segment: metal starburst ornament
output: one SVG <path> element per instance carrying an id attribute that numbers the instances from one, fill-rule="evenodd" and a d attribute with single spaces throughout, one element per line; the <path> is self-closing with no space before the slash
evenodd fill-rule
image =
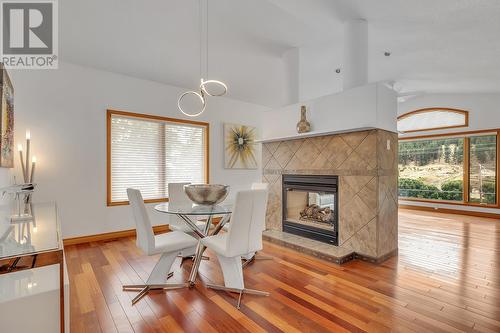
<path id="1" fill-rule="evenodd" d="M 225 131 L 226 135 L 225 139 L 226 143 L 225 152 L 225 168 L 233 168 L 252 169 L 257 167 L 257 161 L 255 155 L 255 128 L 243 125 L 225 124 Z"/>

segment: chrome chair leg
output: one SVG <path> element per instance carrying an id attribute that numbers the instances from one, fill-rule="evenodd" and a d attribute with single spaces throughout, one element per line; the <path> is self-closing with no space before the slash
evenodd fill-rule
<path id="1" fill-rule="evenodd" d="M 132 306 L 136 303 L 146 295 L 152 290 L 163 290 L 178 289 L 187 287 L 187 283 L 176 284 L 172 283 L 164 283 L 165 277 L 169 278 L 173 276 L 173 272 L 168 271 L 176 257 L 175 253 L 164 253 L 160 258 L 155 265 L 148 278 L 146 282 L 142 284 L 123 285 L 122 290 L 125 291 L 140 291 L 132 300 Z"/>
<path id="2" fill-rule="evenodd" d="M 240 309 L 241 301 L 243 293 L 243 290 L 240 290 L 238 299 L 237 306 L 236 306 L 239 311 Z"/>
<path id="3" fill-rule="evenodd" d="M 182 284 L 153 284 L 131 285 L 123 285 L 123 291 L 135 291 L 139 290 L 139 292 L 132 300 L 132 306 L 140 300 L 151 291 L 158 290 L 168 290 L 181 289 L 188 286 L 187 282 Z"/>
<path id="4" fill-rule="evenodd" d="M 236 308 L 240 309 L 241 300 L 244 293 L 245 294 L 250 294 L 260 296 L 268 296 L 271 294 L 268 292 L 252 289 L 246 289 L 248 288 L 240 289 L 226 287 L 221 285 L 207 284 L 206 287 L 211 289 L 225 291 L 239 294 L 238 301 Z"/>
<path id="5" fill-rule="evenodd" d="M 256 260 L 273 260 L 273 257 L 267 256 L 261 256 L 256 253 L 252 258 L 248 259 L 243 261 L 242 266 L 244 268 L 251 264 Z"/>
<path id="6" fill-rule="evenodd" d="M 134 305 L 146 295 L 149 293 L 150 288 L 147 286 L 141 290 L 132 300 L 132 305 Z"/>

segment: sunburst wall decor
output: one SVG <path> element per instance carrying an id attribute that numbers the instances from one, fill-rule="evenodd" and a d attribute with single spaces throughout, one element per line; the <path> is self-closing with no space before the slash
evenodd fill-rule
<path id="1" fill-rule="evenodd" d="M 236 124 L 225 123 L 224 128 L 225 168 L 234 169 L 257 169 L 256 150 L 256 128 L 254 127 Z"/>

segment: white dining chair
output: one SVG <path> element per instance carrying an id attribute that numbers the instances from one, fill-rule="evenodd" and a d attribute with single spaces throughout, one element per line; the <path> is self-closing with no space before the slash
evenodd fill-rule
<path id="1" fill-rule="evenodd" d="M 254 182 L 253 184 L 252 182 L 251 188 L 252 190 L 261 189 L 268 190 L 269 186 L 269 184 L 267 183 L 260 183 Z M 227 231 L 229 228 L 230 223 L 226 223 L 223 227 L 223 230 Z M 264 229 L 265 227 L 265 222 L 264 224 Z"/>
<path id="2" fill-rule="evenodd" d="M 244 268 L 255 261 L 256 260 L 272 260 L 272 257 L 259 255 L 258 256 L 256 252 L 252 252 L 246 254 L 242 256 L 243 264 L 242 262 L 243 268 Z M 254 182 L 256 183 L 252 183 L 251 188 L 253 190 L 261 189 L 266 190 L 268 191 L 269 187 L 269 183 L 260 183 Z M 227 223 L 223 226 L 223 230 L 228 231 L 230 223 Z M 262 232 L 263 231 L 265 230 L 265 222 L 264 220 Z M 265 215 L 264 218 L 265 220 Z"/>
<path id="3" fill-rule="evenodd" d="M 227 233 L 220 234 L 213 236 L 209 236 L 200 240 L 203 245 L 215 252 L 218 258 L 223 274 L 224 282 L 224 286 L 207 284 L 207 287 L 213 289 L 239 293 L 237 308 L 240 309 L 241 299 L 244 293 L 257 295 L 268 296 L 268 292 L 244 288 L 243 269 L 241 262 L 241 256 L 262 249 L 262 231 L 266 212 L 268 191 L 261 189 L 259 190 L 253 190 L 241 191 L 236 194 L 236 199 L 231 219 L 231 223 Z"/>
<path id="4" fill-rule="evenodd" d="M 136 226 L 136 244 L 145 254 L 149 256 L 161 254 L 161 256 L 144 284 L 132 285 L 124 285 L 122 290 L 127 291 L 132 290 L 139 291 L 139 294 L 133 298 L 132 303 L 133 305 L 146 295 L 151 290 L 165 290 L 182 288 L 187 286 L 187 283 L 177 284 L 167 284 L 165 282 L 172 266 L 177 256 L 184 251 L 193 252 L 198 242 L 195 238 L 181 231 L 174 231 L 158 235 L 154 235 L 151 223 L 141 194 L 139 190 L 128 188 L 127 193 Z"/>

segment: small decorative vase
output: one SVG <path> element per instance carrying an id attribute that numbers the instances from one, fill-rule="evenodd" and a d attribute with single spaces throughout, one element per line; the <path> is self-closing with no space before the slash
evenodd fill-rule
<path id="1" fill-rule="evenodd" d="M 306 107 L 307 106 L 303 105 L 301 107 L 301 118 L 299 122 L 297 124 L 297 132 L 300 133 L 305 133 L 310 131 L 311 130 L 311 126 L 309 122 L 307 121 L 306 116 Z"/>

